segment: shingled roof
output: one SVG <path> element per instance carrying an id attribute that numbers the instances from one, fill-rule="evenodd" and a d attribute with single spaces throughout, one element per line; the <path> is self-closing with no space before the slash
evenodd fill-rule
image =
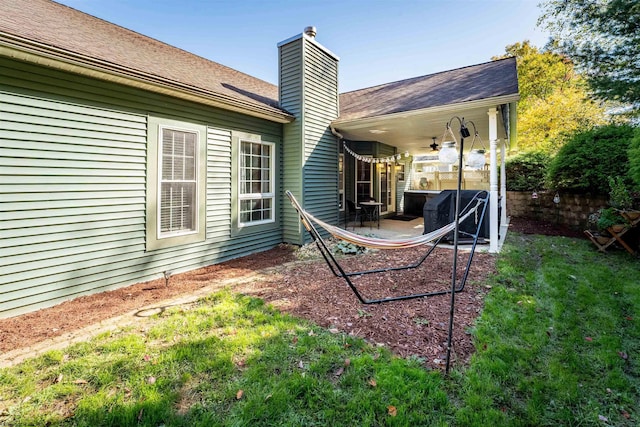
<path id="1" fill-rule="evenodd" d="M 340 94 L 340 116 L 338 120 L 348 120 L 380 116 L 441 106 L 448 105 L 518 94 L 518 85 L 515 57 L 499 60 L 438 73 L 385 84 Z"/>
<path id="2" fill-rule="evenodd" d="M 38 52 L 62 55 L 89 66 L 109 70 L 156 83 L 170 85 L 204 95 L 212 95 L 276 113 L 284 113 L 279 107 L 277 86 L 225 66 L 63 5 L 47 0 L 0 0 L 0 43 L 22 47 Z"/>

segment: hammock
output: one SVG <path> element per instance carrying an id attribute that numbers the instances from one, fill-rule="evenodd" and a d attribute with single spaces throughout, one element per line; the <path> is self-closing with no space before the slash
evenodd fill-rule
<path id="1" fill-rule="evenodd" d="M 452 222 L 432 232 L 415 237 L 402 239 L 386 239 L 364 236 L 349 231 L 327 223 L 320 220 L 308 212 L 303 210 L 304 214 L 310 219 L 329 232 L 335 238 L 349 242 L 359 246 L 376 249 L 395 249 L 410 248 L 427 244 L 455 230 L 455 222 Z M 462 222 L 468 218 L 471 214 L 476 213 L 482 200 L 477 199 L 475 206 L 470 209 L 458 220 Z"/>
<path id="2" fill-rule="evenodd" d="M 369 274 L 418 268 L 435 249 L 442 239 L 449 233 L 456 230 L 456 224 L 453 222 L 429 233 L 416 237 L 401 239 L 385 239 L 361 236 L 322 221 L 305 211 L 288 189 L 285 193 L 298 213 L 302 223 L 313 239 L 330 269 L 335 276 L 343 278 L 361 303 L 370 304 L 447 294 L 452 290 L 447 290 L 374 299 L 365 299 L 350 277 Z M 433 243 L 428 251 L 415 263 L 403 266 L 353 272 L 346 272 L 333 255 L 315 226 L 314 223 L 326 230 L 334 237 L 364 247 L 383 249 L 392 249 L 409 248 Z M 472 237 L 473 241 L 466 267 L 459 287 L 454 292 L 461 292 L 464 288 L 477 243 L 488 202 L 488 192 L 480 190 L 460 212 L 459 224 L 466 220 L 475 212 L 476 232 L 472 234 L 459 231 Z"/>

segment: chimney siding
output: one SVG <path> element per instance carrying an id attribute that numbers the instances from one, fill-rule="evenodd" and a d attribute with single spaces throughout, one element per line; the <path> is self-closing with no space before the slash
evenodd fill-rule
<path id="1" fill-rule="evenodd" d="M 331 132 L 330 123 L 338 117 L 338 57 L 323 47 L 313 38 L 305 34 L 300 35 L 279 44 L 279 97 L 281 107 L 295 116 L 296 120 L 289 124 L 284 125 L 283 146 L 283 186 L 285 190 L 290 190 L 305 208 L 315 216 L 330 223 L 336 223 L 338 219 L 338 140 Z M 290 204 L 285 202 L 283 210 L 283 240 L 288 243 L 303 244 L 309 240 L 308 234 L 301 226 L 297 216 Z"/>

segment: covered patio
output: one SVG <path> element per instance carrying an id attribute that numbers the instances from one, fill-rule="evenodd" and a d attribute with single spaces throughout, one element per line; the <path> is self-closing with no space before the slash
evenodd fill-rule
<path id="1" fill-rule="evenodd" d="M 519 98 L 515 57 L 449 71 L 386 84 L 340 95 L 340 117 L 332 123 L 332 130 L 340 140 L 340 200 L 341 210 L 370 199 L 377 201 L 382 219 L 379 235 L 391 230 L 411 232 L 418 220 L 406 222 L 383 219 L 400 213 L 416 216 L 422 224 L 423 204 L 444 190 L 457 189 L 458 163 L 442 163 L 443 143 L 453 141 L 458 154 L 462 150 L 463 158 L 462 189 L 490 191 L 488 248 L 490 252 L 498 252 L 500 245 L 500 226 L 506 224 L 506 185 L 504 168 L 507 146 L 516 142 L 516 103 Z M 481 163 L 469 162 L 472 148 L 475 155 L 481 154 Z M 471 132 L 465 136 L 463 128 Z"/>

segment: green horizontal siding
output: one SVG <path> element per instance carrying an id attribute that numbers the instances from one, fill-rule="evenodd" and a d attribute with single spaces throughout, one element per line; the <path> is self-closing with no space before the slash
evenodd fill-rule
<path id="1" fill-rule="evenodd" d="M 337 139 L 330 131 L 329 125 L 338 115 L 337 61 L 314 43 L 305 43 L 305 72 L 304 91 L 305 95 L 304 120 L 304 159 L 303 178 L 305 185 L 304 194 L 305 208 L 321 219 L 331 223 L 336 223 L 338 216 L 338 150 Z"/>
<path id="2" fill-rule="evenodd" d="M 115 288 L 161 277 L 163 271 L 182 272 L 271 248 L 282 242 L 280 216 L 273 227 L 260 233 L 231 237 L 231 131 L 237 130 L 261 135 L 271 141 L 282 141 L 282 125 L 251 117 L 139 90 L 0 58 L 0 251 L 0 317 L 12 316 L 55 304 L 77 296 Z M 205 242 L 145 252 L 146 184 L 148 115 L 207 125 L 206 238 Z"/>
<path id="3" fill-rule="evenodd" d="M 302 129 L 303 124 L 302 120 L 303 96 L 302 84 L 303 80 L 302 71 L 302 52 L 301 48 L 302 40 L 298 39 L 279 48 L 279 67 L 280 71 L 279 96 L 282 107 L 296 117 L 295 121 L 284 126 L 283 145 L 283 175 L 282 179 L 283 189 L 291 191 L 300 202 L 304 204 L 303 193 L 303 183 L 301 173 L 303 164 Z M 298 216 L 289 203 L 285 202 L 283 206 L 283 237 L 284 241 L 295 244 L 302 244 L 304 238 Z"/>

